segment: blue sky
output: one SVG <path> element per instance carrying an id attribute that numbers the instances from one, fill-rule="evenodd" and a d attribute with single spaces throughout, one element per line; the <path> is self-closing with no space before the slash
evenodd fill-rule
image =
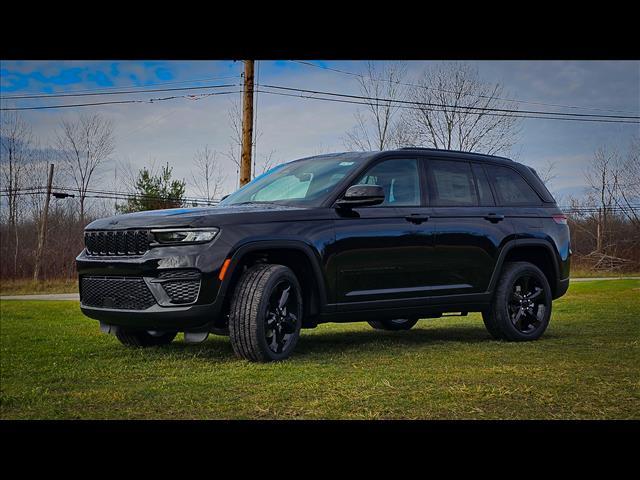
<path id="1" fill-rule="evenodd" d="M 57 123 L 63 118 L 73 118 L 80 113 L 99 112 L 114 121 L 117 147 L 111 162 L 103 168 L 101 175 L 104 185 L 112 182 L 114 166 L 118 160 L 129 162 L 135 167 L 169 162 L 177 176 L 189 180 L 196 150 L 206 145 L 221 152 L 228 150 L 231 130 L 227 111 L 240 94 L 195 99 L 178 99 L 152 103 L 28 111 L 23 112 L 42 144 L 53 143 Z M 3 95 L 62 93 L 84 90 L 147 86 L 170 82 L 159 88 L 181 87 L 240 82 L 242 62 L 224 61 L 1 61 L 0 86 Z M 503 84 L 510 98 L 532 101 L 640 112 L 640 61 L 473 61 L 483 79 Z M 343 137 L 355 124 L 354 114 L 358 106 L 260 94 L 257 105 L 259 137 L 257 147 L 258 161 L 269 152 L 285 161 L 317 153 L 344 150 Z M 583 173 L 595 149 L 602 145 L 625 145 L 632 135 L 640 135 L 640 126 L 632 125 L 532 120 L 523 120 L 519 142 L 511 153 L 514 158 L 538 169 L 555 160 L 559 167 L 551 189 L 558 195 L 579 194 L 584 188 Z M 260 61 L 257 66 L 260 82 L 312 89 L 318 89 L 359 94 L 355 77 L 285 61 Z M 23 106 L 121 99 L 146 99 L 184 94 L 188 92 L 156 92 L 122 96 L 11 100 L 12 105 Z M 364 61 L 323 61 L 313 60 L 316 64 L 356 72 L 363 72 Z M 235 166 L 220 155 L 222 168 L 228 177 L 226 191 L 232 191 L 236 182 Z M 408 62 L 409 81 L 415 80 L 432 62 L 415 62 Z M 540 106 L 521 104 L 520 109 L 545 109 Z M 10 105 L 5 98 L 3 106 Z"/>

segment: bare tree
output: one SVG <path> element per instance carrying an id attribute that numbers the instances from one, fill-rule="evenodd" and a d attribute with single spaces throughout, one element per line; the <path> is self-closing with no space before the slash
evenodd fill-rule
<path id="1" fill-rule="evenodd" d="M 231 133 L 229 140 L 227 151 L 222 154 L 232 162 L 235 167 L 236 173 L 236 187 L 239 186 L 239 179 L 242 139 L 242 115 L 239 101 L 233 101 L 227 111 L 227 114 L 231 128 Z M 257 142 L 262 136 L 262 130 L 255 130 L 253 136 L 252 146 L 253 156 L 253 178 L 255 178 L 258 163 L 255 148 Z M 263 156 L 263 163 L 269 161 L 273 153 L 273 150 L 268 154 Z"/>
<path id="2" fill-rule="evenodd" d="M 617 151 L 604 147 L 600 147 L 596 151 L 589 167 L 585 173 L 585 177 L 589 186 L 589 201 L 596 206 L 597 210 L 596 252 L 600 253 L 605 251 L 605 242 L 607 235 L 608 218 L 615 201 L 615 193 L 612 187 L 614 183 L 614 173 L 618 155 Z"/>
<path id="3" fill-rule="evenodd" d="M 114 149 L 113 125 L 111 121 L 104 118 L 99 114 L 95 114 L 88 116 L 82 115 L 75 122 L 62 120 L 59 127 L 57 145 L 67 173 L 77 188 L 80 208 L 80 221 L 84 223 L 85 215 L 85 203 L 87 192 L 99 166 L 110 156 Z"/>
<path id="4" fill-rule="evenodd" d="M 640 228 L 640 209 L 637 207 L 640 202 L 640 136 L 636 136 L 631 139 L 629 143 L 628 149 L 624 157 L 620 157 L 616 165 L 612 174 L 613 178 L 612 186 L 616 206 L 620 208 L 624 214 L 636 227 Z"/>
<path id="5" fill-rule="evenodd" d="M 31 127 L 16 111 L 3 115 L 0 126 L 0 134 L 1 156 L 0 160 L 3 188 L 6 193 L 8 208 L 8 219 L 13 232 L 14 240 L 13 265 L 14 275 L 17 274 L 18 264 L 19 240 L 18 227 L 23 195 L 21 191 L 25 187 L 26 175 L 26 170 L 33 153 L 33 137 Z M 32 187 L 41 185 L 28 185 Z"/>
<path id="6" fill-rule="evenodd" d="M 196 169 L 196 173 L 192 175 L 193 182 L 199 195 L 210 201 L 217 199 L 222 192 L 222 187 L 228 176 L 222 174 L 221 170 L 221 166 L 217 158 L 218 153 L 207 145 L 202 149 L 196 152 L 194 161 Z"/>
<path id="7" fill-rule="evenodd" d="M 437 148 L 480 152 L 490 154 L 495 154 L 508 151 L 517 139 L 519 119 L 507 113 L 503 114 L 485 109 L 504 108 L 516 109 L 510 102 L 500 99 L 504 93 L 503 87 L 498 83 L 488 83 L 481 80 L 478 71 L 465 63 L 442 63 L 432 68 L 427 69 L 415 85 L 409 88 L 408 99 L 419 104 L 403 111 L 403 116 L 408 125 L 417 144 Z"/>
<path id="8" fill-rule="evenodd" d="M 390 100 L 403 98 L 405 89 L 406 65 L 400 62 L 387 63 L 380 67 L 373 62 L 368 62 L 365 73 L 358 78 L 361 96 L 383 100 L 364 100 L 365 108 L 355 113 L 356 124 L 343 140 L 345 147 L 351 150 L 371 151 L 376 150 L 384 150 L 392 147 L 396 147 L 405 140 L 403 127 L 404 123 L 398 118 L 399 104 Z"/>
<path id="9" fill-rule="evenodd" d="M 280 164 L 284 162 L 280 157 L 274 159 L 274 155 L 276 151 L 272 149 L 268 154 L 263 155 L 262 160 L 258 164 L 260 169 L 260 173 L 258 173 L 258 168 L 257 166 L 254 173 L 254 177 L 260 174 L 263 174 Z"/>

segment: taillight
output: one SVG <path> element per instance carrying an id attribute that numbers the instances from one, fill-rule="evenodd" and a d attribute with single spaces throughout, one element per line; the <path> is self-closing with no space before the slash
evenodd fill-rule
<path id="1" fill-rule="evenodd" d="M 567 225 L 567 216 L 563 214 L 559 214 L 557 215 L 553 215 L 552 217 L 555 223 L 563 225 Z"/>

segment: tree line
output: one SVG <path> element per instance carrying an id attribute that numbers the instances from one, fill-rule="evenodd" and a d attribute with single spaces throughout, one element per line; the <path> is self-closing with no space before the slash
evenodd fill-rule
<path id="1" fill-rule="evenodd" d="M 35 252 L 42 221 L 48 165 L 55 163 L 54 185 L 60 187 L 51 200 L 46 244 L 40 269 L 44 278 L 74 278 L 76 256 L 83 247 L 83 227 L 94 219 L 118 213 L 215 203 L 224 195 L 228 178 L 223 164 L 234 165 L 237 177 L 239 171 L 241 132 L 240 110 L 237 102 L 227 111 L 232 132 L 226 150 L 219 151 L 205 145 L 194 153 L 190 179 L 175 179 L 171 166 L 152 164 L 137 170 L 125 162 L 114 166 L 115 135 L 112 121 L 99 114 L 82 115 L 60 121 L 56 128 L 53 142 L 48 146 L 35 137 L 28 122 L 18 112 L 3 112 L 0 135 L 1 149 L 0 278 L 30 278 L 35 268 Z M 504 155 L 517 143 L 521 129 L 519 117 L 490 113 L 510 105 L 502 85 L 481 80 L 477 70 L 464 63 L 443 63 L 427 69 L 414 81 L 408 81 L 406 67 L 401 61 L 380 65 L 371 62 L 357 79 L 363 97 L 379 99 L 405 99 L 417 102 L 413 108 L 403 108 L 396 102 L 380 100 L 367 101 L 354 114 L 354 127 L 343 134 L 342 141 L 346 149 L 368 151 L 410 146 L 421 146 Z M 594 153 L 584 177 L 589 192 L 583 197 L 557 199 L 568 207 L 572 234 L 572 248 L 579 264 L 594 269 L 637 270 L 640 266 L 640 176 L 639 141 L 637 137 L 627 145 L 603 146 Z M 262 174 L 277 164 L 273 150 L 254 160 L 253 175 Z M 104 168 L 108 164 L 118 173 L 112 189 L 104 187 Z M 548 164 L 537 172 L 547 184 L 553 183 L 555 164 Z M 198 196 L 192 199 L 186 195 L 187 186 Z M 452 105 L 434 110 L 427 105 Z M 261 138 L 262 132 L 257 130 L 254 143 Z"/>

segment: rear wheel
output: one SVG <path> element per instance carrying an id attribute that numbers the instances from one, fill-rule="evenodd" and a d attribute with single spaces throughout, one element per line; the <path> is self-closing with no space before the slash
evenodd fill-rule
<path id="1" fill-rule="evenodd" d="M 506 265 L 498 282 L 490 310 L 483 313 L 483 319 L 488 331 L 494 338 L 512 341 L 525 341 L 538 339 L 544 332 L 549 324 L 552 306 L 552 295 L 548 280 L 542 271 L 533 264 L 526 262 L 513 262 Z"/>
<path id="2" fill-rule="evenodd" d="M 252 361 L 263 362 L 285 359 L 290 355 L 298 341 L 301 326 L 303 309 L 300 285 L 295 275 L 287 266 L 273 264 L 261 264 L 249 268 L 241 277 L 234 291 L 229 316 L 229 332 L 232 348 L 238 357 Z"/>
<path id="3" fill-rule="evenodd" d="M 139 330 L 130 330 L 122 328 L 118 328 L 116 332 L 116 336 L 120 342 L 124 345 L 132 347 L 145 347 L 166 345 L 172 342 L 176 336 L 178 332 L 151 332 Z"/>
<path id="4" fill-rule="evenodd" d="M 375 329 L 393 331 L 408 330 L 412 328 L 417 322 L 419 318 L 415 318 L 411 319 L 396 319 L 390 320 L 372 321 L 368 321 L 369 325 Z"/>

